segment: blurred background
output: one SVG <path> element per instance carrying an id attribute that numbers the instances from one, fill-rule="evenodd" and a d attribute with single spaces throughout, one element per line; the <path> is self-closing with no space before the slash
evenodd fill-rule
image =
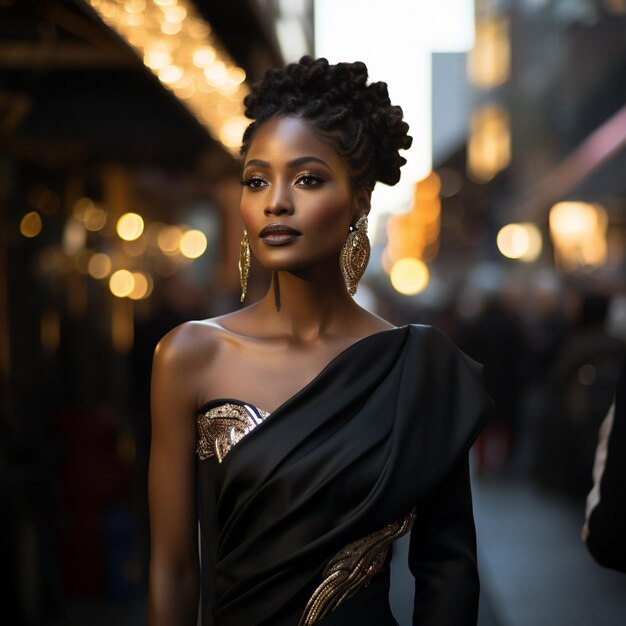
<path id="1" fill-rule="evenodd" d="M 2 624 L 21 625 L 144 624 L 148 549 L 146 481 L 150 431 L 149 385 L 152 350 L 162 334 L 185 320 L 215 316 L 240 307 L 237 262 L 240 237 L 238 148 L 245 122 L 240 100 L 267 69 L 309 53 L 335 61 L 365 60 L 374 80 L 387 80 L 392 101 L 403 106 L 414 138 L 400 186 L 375 190 L 370 227 L 372 259 L 357 296 L 360 303 L 395 323 L 435 323 L 485 367 L 486 384 L 497 405 L 494 420 L 473 448 L 474 495 L 482 585 L 481 626 L 617 626 L 626 623 L 626 577 L 597 566 L 580 540 L 598 427 L 611 402 L 626 347 L 626 0 L 195 0 L 0 0 L 0 548 Z M 394 579 L 394 608 L 405 626 L 409 583 L 399 567 Z M 253 264 L 248 303 L 263 294 L 269 276 Z"/>

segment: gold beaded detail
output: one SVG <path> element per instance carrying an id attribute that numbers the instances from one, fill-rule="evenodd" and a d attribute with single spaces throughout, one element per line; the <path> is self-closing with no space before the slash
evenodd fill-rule
<path id="1" fill-rule="evenodd" d="M 251 253 L 248 235 L 246 230 L 244 227 L 243 236 L 240 245 L 240 254 L 238 263 L 238 267 L 240 276 L 241 290 L 240 302 L 244 302 L 246 295 L 251 263 Z"/>
<path id="2" fill-rule="evenodd" d="M 358 284 L 364 273 L 370 257 L 370 243 L 367 233 L 368 221 L 366 215 L 361 215 L 348 235 L 340 252 L 340 267 L 345 280 L 348 292 L 352 296 L 356 295 Z"/>
<path id="3" fill-rule="evenodd" d="M 323 572 L 324 579 L 321 584 L 316 588 L 308 602 L 298 626 L 311 626 L 333 611 L 346 600 L 368 585 L 376 574 L 383 569 L 392 544 L 398 538 L 410 531 L 416 516 L 415 507 L 401 520 L 390 524 L 382 529 L 347 545 L 330 559 Z"/>
<path id="4" fill-rule="evenodd" d="M 268 412 L 246 404 L 225 403 L 214 407 L 198 415 L 197 422 L 198 438 L 197 453 L 200 459 L 204 460 L 214 455 L 220 463 L 232 448 L 244 437 L 260 424 L 269 416 Z"/>

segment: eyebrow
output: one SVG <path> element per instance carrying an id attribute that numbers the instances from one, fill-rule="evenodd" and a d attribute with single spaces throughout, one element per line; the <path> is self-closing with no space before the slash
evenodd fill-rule
<path id="1" fill-rule="evenodd" d="M 321 164 L 327 167 L 329 167 L 327 163 L 321 159 L 313 156 L 304 156 L 292 160 L 287 163 L 287 167 L 291 168 L 296 167 L 305 163 L 312 162 L 316 162 Z M 270 163 L 266 161 L 258 159 L 251 159 L 245 164 L 244 168 L 250 166 L 254 166 L 266 168 L 270 168 Z"/>

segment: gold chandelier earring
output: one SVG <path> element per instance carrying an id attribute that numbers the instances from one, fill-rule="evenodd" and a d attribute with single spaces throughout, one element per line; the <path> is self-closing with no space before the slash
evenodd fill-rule
<path id="1" fill-rule="evenodd" d="M 364 273 L 370 257 L 370 243 L 367 234 L 368 219 L 366 215 L 361 215 L 351 229 L 342 248 L 340 255 L 340 267 L 345 280 L 348 292 L 353 297 L 357 290 L 358 284 Z"/>
<path id="2" fill-rule="evenodd" d="M 243 236 L 240 245 L 240 252 L 238 265 L 241 285 L 241 295 L 240 302 L 243 303 L 247 292 L 247 286 L 250 270 L 251 258 L 250 245 L 246 229 L 244 227 Z"/>

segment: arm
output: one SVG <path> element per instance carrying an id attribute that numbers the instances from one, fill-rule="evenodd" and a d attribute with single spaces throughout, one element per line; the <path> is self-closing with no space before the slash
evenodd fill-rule
<path id="1" fill-rule="evenodd" d="M 414 626 L 475 626 L 477 622 L 479 585 L 476 557 L 476 545 L 467 454 L 456 466 L 421 510 L 417 510 L 417 517 L 411 533 L 409 553 L 409 567 L 415 578 L 415 598 L 413 620 Z"/>
<path id="2" fill-rule="evenodd" d="M 200 574 L 198 553 L 196 499 L 195 493 L 196 399 L 190 330 L 184 325 L 165 336 L 156 347 L 153 364 L 151 391 L 152 432 L 148 483 L 151 533 L 151 556 L 149 574 L 148 626 L 195 626 L 197 622 Z"/>

